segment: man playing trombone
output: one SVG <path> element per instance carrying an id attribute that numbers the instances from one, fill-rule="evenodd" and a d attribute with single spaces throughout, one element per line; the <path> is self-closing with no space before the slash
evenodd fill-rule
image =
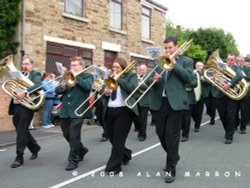
<path id="1" fill-rule="evenodd" d="M 84 119 L 90 119 L 92 115 L 90 111 L 86 113 L 81 117 L 77 116 L 74 112 L 77 107 L 84 101 L 89 97 L 92 88 L 93 80 L 93 76 L 88 73 L 84 73 L 84 60 L 80 57 L 73 57 L 70 64 L 71 72 L 74 76 L 75 84 L 70 86 L 66 84 L 71 80 L 64 80 L 60 86 L 55 89 L 56 94 L 62 94 L 62 107 L 60 111 L 61 127 L 64 136 L 70 146 L 70 151 L 68 157 L 68 163 L 65 169 L 66 171 L 75 170 L 78 166 L 78 162 L 83 160 L 84 156 L 89 150 L 81 144 L 81 129 Z M 89 102 L 86 102 L 83 106 L 82 104 L 80 111 L 84 111 L 89 105 Z"/>
<path id="2" fill-rule="evenodd" d="M 157 69 L 154 78 L 157 81 L 154 85 L 151 94 L 153 99 L 150 108 L 157 111 L 156 116 L 156 132 L 163 148 L 167 154 L 166 159 L 166 163 L 164 169 L 166 172 L 165 183 L 171 183 L 175 180 L 176 170 L 176 165 L 180 158 L 179 155 L 179 149 L 180 135 L 181 125 L 185 111 L 189 109 L 188 97 L 185 85 L 192 82 L 193 76 L 193 60 L 180 54 L 188 48 L 191 41 L 184 45 L 179 48 L 178 49 L 177 40 L 175 37 L 167 37 L 164 42 L 165 52 L 166 56 L 162 58 L 165 59 L 170 58 L 170 65 L 166 64 Z M 171 67 L 168 70 L 163 70 L 167 67 Z M 163 64 L 158 61 L 159 65 Z"/>

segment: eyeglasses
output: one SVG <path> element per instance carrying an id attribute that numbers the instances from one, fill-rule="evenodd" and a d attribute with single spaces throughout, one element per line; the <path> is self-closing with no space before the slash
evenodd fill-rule
<path id="1" fill-rule="evenodd" d="M 80 66 L 80 64 L 74 65 L 75 64 L 71 64 L 70 66 L 75 67 L 76 66 Z"/>

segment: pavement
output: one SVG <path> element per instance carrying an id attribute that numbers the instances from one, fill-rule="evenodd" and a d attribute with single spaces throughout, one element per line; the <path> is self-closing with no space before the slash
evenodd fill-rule
<path id="1" fill-rule="evenodd" d="M 59 125 L 54 126 L 56 127 L 49 128 L 35 127 L 34 129 L 30 130 L 30 132 L 32 135 L 37 141 L 46 139 L 50 137 L 61 136 L 62 134 L 61 129 Z M 15 130 L 11 131 L 8 131 L 0 132 L 0 149 L 8 147 L 16 145 L 15 144 L 16 134 Z M 83 130 L 86 130 L 91 129 L 96 127 L 97 125 L 92 123 L 91 125 L 86 124 L 84 123 L 82 127 Z"/>

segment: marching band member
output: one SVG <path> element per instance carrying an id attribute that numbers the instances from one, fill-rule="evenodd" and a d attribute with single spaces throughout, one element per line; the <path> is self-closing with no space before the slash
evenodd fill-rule
<path id="1" fill-rule="evenodd" d="M 202 97 L 203 91 L 203 83 L 205 80 L 205 79 L 202 74 L 202 72 L 204 65 L 202 62 L 197 62 L 195 65 L 195 70 L 198 75 L 199 73 L 200 91 L 200 97 L 198 101 L 192 106 L 192 117 L 194 121 L 194 132 L 198 132 L 200 131 L 200 127 L 202 119 L 202 117 L 204 106 L 204 98 Z"/>
<path id="2" fill-rule="evenodd" d="M 146 132 L 148 116 L 149 106 L 150 95 L 150 91 L 148 91 L 140 100 L 138 104 L 139 113 L 138 120 L 138 137 L 139 141 L 144 141 L 146 138 L 147 137 Z M 140 75 L 139 73 L 138 84 L 139 84 L 146 78 L 148 71 L 148 69 L 146 65 L 144 64 L 140 65 L 138 67 Z M 148 77 L 140 87 L 138 90 L 139 90 L 138 95 L 139 98 L 143 92 L 148 88 L 148 84 L 149 86 L 151 82 L 152 84 L 153 79 L 152 77 Z"/>
<path id="3" fill-rule="evenodd" d="M 131 158 L 132 151 L 125 147 L 126 139 L 129 133 L 134 116 L 138 114 L 138 110 L 136 105 L 132 110 L 125 105 L 124 101 L 128 96 L 137 86 L 137 81 L 136 74 L 130 71 L 128 71 L 122 75 L 118 81 L 118 86 L 117 90 L 111 90 L 107 88 L 105 89 L 104 104 L 104 118 L 108 136 L 110 142 L 112 146 L 112 149 L 110 157 L 106 165 L 105 172 L 107 173 L 111 173 L 118 174 L 122 169 L 120 164 L 126 165 L 132 157 Z M 117 58 L 112 65 L 112 72 L 118 75 L 122 73 L 123 70 L 127 67 L 127 63 L 125 59 L 121 58 Z M 132 103 L 136 100 L 132 97 L 130 102 Z"/>
<path id="4" fill-rule="evenodd" d="M 239 101 L 237 114 L 236 119 L 237 117 L 236 124 L 236 130 L 239 124 L 240 127 L 239 130 L 241 134 L 246 134 L 246 127 L 249 122 L 249 119 L 250 113 L 248 109 L 250 105 L 250 90 L 248 90 L 248 94 L 242 99 L 238 101 L 238 103 Z M 241 69 L 243 75 L 246 80 L 249 81 L 250 79 L 250 67 L 246 66 L 245 63 L 244 57 L 240 56 L 238 56 L 237 59 L 237 63 L 238 65 Z M 239 116 L 239 112 L 240 114 L 240 119 Z M 237 121 L 238 119 L 238 123 Z"/>
<path id="5" fill-rule="evenodd" d="M 217 102 L 217 107 L 221 122 L 225 131 L 225 139 L 224 143 L 227 144 L 231 144 L 233 141 L 233 137 L 235 129 L 236 118 L 237 108 L 237 101 L 230 98 L 223 93 L 219 91 Z M 234 70 L 236 74 L 229 83 L 224 84 L 223 88 L 226 92 L 231 86 L 233 86 L 240 81 L 243 77 L 243 76 L 239 67 L 235 65 L 235 56 L 230 54 L 229 54 L 227 58 L 227 64 L 230 68 Z"/>
<path id="6" fill-rule="evenodd" d="M 193 75 L 192 82 L 190 84 L 186 84 L 186 88 L 188 96 L 189 108 L 188 110 L 185 110 L 185 112 L 182 123 L 182 135 L 181 142 L 185 142 L 189 139 L 189 135 L 191 123 L 191 118 L 192 108 L 193 106 L 196 102 L 195 96 L 194 89 L 197 85 L 197 80 L 194 72 Z"/>
<path id="7" fill-rule="evenodd" d="M 68 157 L 68 163 L 65 169 L 66 171 L 75 170 L 78 166 L 78 162 L 83 160 L 84 157 L 88 150 L 81 142 L 81 130 L 84 118 L 89 119 L 93 116 L 92 115 L 90 110 L 81 117 L 78 117 L 73 111 L 84 101 L 89 97 L 92 88 L 93 80 L 93 76 L 88 73 L 81 73 L 84 69 L 84 60 L 80 57 L 72 57 L 70 65 L 71 71 L 76 77 L 76 85 L 72 87 L 69 86 L 64 82 L 55 90 L 56 94 L 62 94 L 62 107 L 60 111 L 61 127 L 64 137 L 69 144 L 70 150 Z M 83 112 L 89 105 L 89 102 L 87 102 L 79 109 Z"/>
<path id="8" fill-rule="evenodd" d="M 174 64 L 173 69 L 167 72 L 165 71 L 163 75 L 157 74 L 154 75 L 154 79 L 157 80 L 153 87 L 151 91 L 151 97 L 155 100 L 151 100 L 150 108 L 157 111 L 156 126 L 156 131 L 159 138 L 162 146 L 167 155 L 166 156 L 166 160 L 165 169 L 167 172 L 165 179 L 165 183 L 171 183 L 175 181 L 176 169 L 177 162 L 179 161 L 179 149 L 180 137 L 181 125 L 185 111 L 189 109 L 188 97 L 186 89 L 186 84 L 192 83 L 193 75 L 193 60 L 183 55 L 178 55 L 177 57 L 173 57 L 172 62 Z M 174 37 L 169 37 L 164 40 L 165 55 L 170 56 L 178 50 L 177 39 Z M 155 70 L 160 73 L 163 70 Z"/>
<path id="9" fill-rule="evenodd" d="M 13 115 L 13 123 L 15 127 L 17 135 L 16 136 L 16 157 L 14 163 L 12 163 L 10 167 L 12 168 L 16 168 L 22 165 L 23 165 L 23 159 L 24 151 L 26 147 L 30 150 L 32 154 L 30 158 L 30 160 L 32 160 L 36 159 L 41 148 L 31 134 L 29 130 L 29 126 L 34 116 L 35 111 L 28 108 L 20 104 L 15 100 L 11 100 L 11 102 L 9 108 L 9 115 Z M 40 73 L 34 70 L 33 69 L 33 60 L 29 57 L 24 55 L 22 63 L 23 74 L 31 80 L 34 84 L 35 85 L 27 89 L 28 92 L 42 85 L 42 77 Z M 26 94 L 25 92 L 21 91 L 16 94 L 17 99 L 21 100 L 25 98 Z"/>

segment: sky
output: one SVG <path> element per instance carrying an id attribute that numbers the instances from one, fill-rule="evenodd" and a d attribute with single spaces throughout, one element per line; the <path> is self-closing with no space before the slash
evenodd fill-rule
<path id="1" fill-rule="evenodd" d="M 250 54 L 250 25 L 249 14 L 250 8 L 247 4 L 248 0 L 239 0 L 235 1 L 223 0 L 153 0 L 158 3 L 164 6 L 168 9 L 166 15 L 175 26 L 179 25 L 187 29 L 192 29 L 196 30 L 199 28 L 214 28 L 223 29 L 227 33 L 231 33 L 236 41 L 236 43 L 241 55 L 245 55 Z"/>

